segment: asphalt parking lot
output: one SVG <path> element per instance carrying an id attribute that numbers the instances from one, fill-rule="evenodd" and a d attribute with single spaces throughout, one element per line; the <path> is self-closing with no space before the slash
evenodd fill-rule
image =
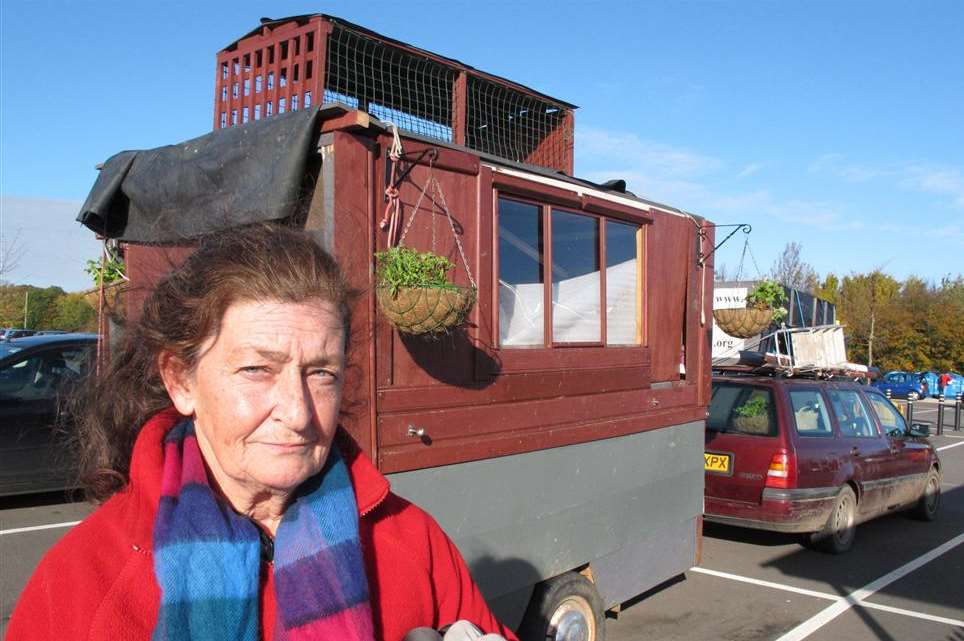
<path id="1" fill-rule="evenodd" d="M 944 464 L 941 514 L 935 523 L 921 523 L 896 513 L 859 526 L 854 549 L 846 555 L 834 556 L 804 549 L 793 536 L 708 524 L 704 531 L 702 564 L 677 580 L 627 606 L 607 624 L 608 641 L 684 641 L 718 640 L 733 641 L 870 641 L 964 641 L 964 431 L 931 438 Z"/>
<path id="2" fill-rule="evenodd" d="M 932 437 L 944 464 L 942 512 L 935 523 L 920 523 L 895 514 L 859 526 L 854 550 L 843 556 L 832 556 L 804 549 L 795 537 L 708 524 L 704 531 L 702 564 L 682 577 L 625 606 L 617 618 L 608 620 L 607 636 L 610 641 L 676 640 L 777 641 L 864 641 L 964 641 L 964 431 Z M 22 587 L 44 552 L 91 509 L 85 503 L 67 502 L 61 493 L 0 500 L 0 637 Z M 921 403 L 914 422 L 932 420 L 928 403 Z"/>

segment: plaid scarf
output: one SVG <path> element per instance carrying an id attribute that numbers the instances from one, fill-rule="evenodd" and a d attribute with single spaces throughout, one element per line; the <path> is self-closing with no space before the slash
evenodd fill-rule
<path id="1" fill-rule="evenodd" d="M 211 489 L 191 419 L 177 424 L 165 437 L 161 495 L 154 528 L 153 546 L 155 574 L 162 594 L 153 641 L 256 641 L 260 638 L 259 601 L 260 546 L 258 526 L 236 512 Z M 373 641 L 373 631 L 367 583 L 358 533 L 358 513 L 351 480 L 337 447 L 332 447 L 323 471 L 299 487 L 278 528 L 275 543 L 274 572 L 277 614 L 274 638 L 278 641 L 306 641 L 310 639 L 336 639 L 348 641 Z"/>

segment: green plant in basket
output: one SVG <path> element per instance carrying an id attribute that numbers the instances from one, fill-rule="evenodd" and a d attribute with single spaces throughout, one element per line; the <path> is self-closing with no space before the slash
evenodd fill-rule
<path id="1" fill-rule="evenodd" d="M 760 309 L 764 310 L 768 309 L 772 310 L 772 322 L 777 323 L 781 322 L 787 315 L 789 311 L 781 305 L 787 299 L 783 287 L 775 281 L 766 279 L 758 283 L 748 294 L 746 298 L 748 308 Z"/>
<path id="2" fill-rule="evenodd" d="M 766 399 L 763 395 L 755 395 L 740 406 L 736 408 L 734 412 L 733 425 L 739 430 L 743 432 L 755 434 L 764 434 L 769 432 L 769 414 L 768 403 Z"/>
<path id="3" fill-rule="evenodd" d="M 767 400 L 762 396 L 756 396 L 743 404 L 737 408 L 734 413 L 738 416 L 745 417 L 761 416 L 767 412 Z"/>
<path id="4" fill-rule="evenodd" d="M 444 288 L 453 289 L 457 287 L 448 281 L 447 274 L 455 266 L 453 262 L 432 252 L 419 252 L 413 249 L 404 247 L 393 247 L 385 251 L 376 253 L 377 271 L 380 286 L 388 288 L 393 296 L 397 295 L 401 288 Z"/>
<path id="5" fill-rule="evenodd" d="M 432 252 L 421 252 L 405 247 L 398 246 L 375 254 L 378 280 L 377 299 L 386 318 L 402 332 L 408 334 L 441 334 L 462 324 L 475 301 L 476 294 L 475 287 L 461 287 L 448 281 L 448 272 L 455 267 L 453 262 Z"/>

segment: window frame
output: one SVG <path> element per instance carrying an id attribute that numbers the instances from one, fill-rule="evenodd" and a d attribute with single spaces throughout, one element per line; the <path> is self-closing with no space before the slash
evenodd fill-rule
<path id="1" fill-rule="evenodd" d="M 654 220 L 648 211 L 586 194 L 582 194 L 504 174 L 493 173 L 491 185 L 492 209 L 492 306 L 491 313 L 493 333 L 492 343 L 501 360 L 499 371 L 505 373 L 529 371 L 533 370 L 588 369 L 611 367 L 649 366 L 649 317 L 646 303 L 648 295 L 650 226 Z M 545 273 L 543 303 L 543 341 L 542 345 L 502 346 L 499 325 L 499 228 L 500 202 L 502 198 L 538 207 L 541 215 L 544 239 L 543 268 Z M 554 209 L 596 219 L 599 226 L 600 294 L 600 341 L 587 343 L 558 343 L 553 340 L 552 323 L 551 215 Z M 606 222 L 610 220 L 637 225 L 640 231 L 637 252 L 638 270 L 641 270 L 638 329 L 639 343 L 607 345 L 606 290 L 605 282 L 606 250 Z"/>
<path id="2" fill-rule="evenodd" d="M 906 419 L 893 402 L 884 395 L 876 391 L 865 390 L 863 395 L 879 427 L 879 431 L 890 438 L 899 438 L 902 436 L 906 436 L 909 431 L 910 427 Z M 904 429 L 898 434 L 893 434 L 889 431 L 885 429 L 884 423 L 874 403 L 875 396 L 881 402 L 887 404 L 890 409 L 903 425 Z"/>
<path id="3" fill-rule="evenodd" d="M 749 437 L 778 438 L 780 434 L 780 426 L 777 408 L 777 390 L 770 386 L 757 384 L 747 384 L 725 381 L 723 382 L 712 382 L 711 387 L 710 402 L 707 407 L 706 430 L 715 434 L 720 434 Z M 716 397 L 718 390 L 723 387 L 727 387 L 740 390 L 739 394 L 746 393 L 745 404 L 754 393 L 762 391 L 766 393 L 769 397 L 767 405 L 768 425 L 769 431 L 765 433 L 756 433 L 729 428 L 733 425 L 734 415 L 738 406 L 736 402 L 740 397 L 739 395 L 732 405 L 724 423 L 727 429 L 719 430 L 710 427 L 711 411 L 713 401 Z"/>
<path id="4" fill-rule="evenodd" d="M 795 435 L 805 438 L 836 438 L 839 434 L 838 426 L 836 422 L 836 415 L 829 397 L 821 387 L 808 385 L 806 386 L 795 386 L 787 391 L 787 405 L 792 422 Z M 828 430 L 819 432 L 810 432 L 800 429 L 796 417 L 796 411 L 793 400 L 793 393 L 812 392 L 821 400 L 826 418 Z"/>
<path id="5" fill-rule="evenodd" d="M 881 426 L 869 399 L 864 397 L 858 390 L 844 387 L 840 387 L 832 389 L 828 389 L 826 395 L 830 403 L 830 407 L 834 417 L 838 432 L 841 438 L 850 439 L 858 439 L 867 440 L 878 439 L 882 436 Z M 871 435 L 863 435 L 844 431 L 837 410 L 831 397 L 831 393 L 844 394 L 853 394 L 854 396 L 861 405 L 873 434 Z"/>

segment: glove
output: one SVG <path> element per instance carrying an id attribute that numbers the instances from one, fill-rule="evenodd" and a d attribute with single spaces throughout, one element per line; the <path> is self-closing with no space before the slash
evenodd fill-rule
<path id="1" fill-rule="evenodd" d="M 422 627 L 413 629 L 404 637 L 404 641 L 506 641 L 502 636 L 493 633 L 485 634 L 477 627 L 468 621 L 461 620 L 442 628 L 441 632 L 428 627 Z"/>

